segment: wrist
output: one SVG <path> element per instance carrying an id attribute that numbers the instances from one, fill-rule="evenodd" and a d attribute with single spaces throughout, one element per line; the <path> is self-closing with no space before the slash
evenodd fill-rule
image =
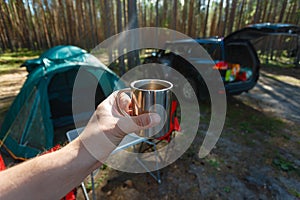
<path id="1" fill-rule="evenodd" d="M 104 132 L 100 131 L 99 132 L 99 127 L 87 126 L 85 129 L 77 139 L 80 141 L 81 147 L 83 150 L 84 154 L 88 154 L 88 157 L 97 162 L 99 162 L 104 163 L 107 158 L 116 147 L 116 146 L 109 136 L 109 134 L 105 134 Z"/>

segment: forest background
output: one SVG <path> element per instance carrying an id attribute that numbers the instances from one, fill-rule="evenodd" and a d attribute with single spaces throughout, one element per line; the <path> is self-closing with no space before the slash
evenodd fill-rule
<path id="1" fill-rule="evenodd" d="M 0 5 L 0 44 L 1 51 L 17 51 L 21 49 L 40 50 L 44 50 L 56 45 L 65 44 L 75 45 L 87 49 L 91 49 L 104 40 L 113 35 L 128 29 L 143 27 L 163 27 L 175 30 L 194 38 L 199 37 L 203 37 L 216 36 L 223 37 L 250 24 L 266 22 L 275 23 L 288 23 L 300 25 L 300 2 L 297 0 L 109 0 L 1 0 Z"/>

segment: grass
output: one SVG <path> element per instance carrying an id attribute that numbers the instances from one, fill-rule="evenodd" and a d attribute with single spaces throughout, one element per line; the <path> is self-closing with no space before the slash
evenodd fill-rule
<path id="1" fill-rule="evenodd" d="M 237 132 L 246 134 L 250 134 L 254 133 L 258 131 L 266 134 L 273 135 L 277 135 L 281 133 L 280 130 L 282 130 L 286 125 L 284 121 L 276 117 L 264 114 L 254 109 L 249 106 L 234 99 L 230 99 L 228 103 L 227 114 L 226 119 L 225 126 L 234 128 Z"/>
<path id="2" fill-rule="evenodd" d="M 225 186 L 224 189 L 225 192 L 228 193 L 232 190 L 231 189 L 229 186 Z"/>
<path id="3" fill-rule="evenodd" d="M 289 57 L 286 55 L 282 55 L 278 57 L 274 57 L 273 59 L 268 58 L 268 56 L 264 55 L 259 55 L 260 62 L 265 66 L 268 67 L 268 66 L 275 67 L 288 68 L 295 67 L 295 63 L 292 62 L 294 62 L 296 58 L 294 57 Z"/>
<path id="4" fill-rule="evenodd" d="M 288 171 L 293 171 L 297 169 L 292 162 L 289 161 L 285 158 L 279 155 L 277 155 L 276 158 L 273 159 L 273 165 L 279 169 L 283 171 L 290 172 Z"/>
<path id="5" fill-rule="evenodd" d="M 213 167 L 217 169 L 220 167 L 220 162 L 215 158 L 210 158 L 212 159 L 208 159 L 208 163 Z"/>
<path id="6" fill-rule="evenodd" d="M 0 74 L 4 74 L 9 73 L 14 70 L 19 68 L 21 64 L 25 61 L 30 59 L 37 58 L 40 54 L 42 52 L 38 51 L 30 51 L 26 50 L 28 51 L 16 52 L 8 52 L 1 54 L 0 55 Z"/>
<path id="7" fill-rule="evenodd" d="M 18 49 L 18 50 L 13 52 L 9 51 L 10 50 L 1 53 L 1 55 L 8 55 L 12 57 L 30 57 L 39 55 L 44 51 L 39 50 L 35 50 L 23 49 Z"/>
<path id="8" fill-rule="evenodd" d="M 9 52 L 1 54 L 0 55 L 0 64 L 8 64 L 17 63 L 21 63 L 28 59 L 36 58 L 37 57 L 41 54 L 41 51 L 25 51 L 23 52 Z"/>
<path id="9" fill-rule="evenodd" d="M 12 64 L 0 64 L 0 75 L 3 74 L 7 74 L 15 71 L 16 69 L 17 71 L 20 66 L 20 64 L 16 63 Z"/>
<path id="10" fill-rule="evenodd" d="M 296 189 L 292 188 L 288 190 L 290 194 L 294 195 L 295 197 L 300 198 L 300 191 L 299 193 Z"/>
<path id="11" fill-rule="evenodd" d="M 285 82 L 291 84 L 291 85 L 300 86 L 300 79 L 293 77 L 285 75 L 277 75 L 269 73 L 264 72 L 263 75 L 263 76 L 274 79 L 278 81 Z"/>

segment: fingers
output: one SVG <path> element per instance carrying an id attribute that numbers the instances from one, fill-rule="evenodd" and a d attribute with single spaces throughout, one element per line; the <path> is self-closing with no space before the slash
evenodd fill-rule
<path id="1" fill-rule="evenodd" d="M 123 91 L 118 91 L 113 93 L 112 98 L 115 98 L 115 102 L 113 107 L 115 107 L 118 112 L 118 113 L 122 115 L 122 117 L 118 116 L 118 120 L 117 125 L 120 130 L 124 133 L 128 133 L 137 132 L 141 130 L 150 128 L 159 124 L 161 120 L 161 117 L 156 113 L 148 113 L 136 116 L 130 116 L 131 108 L 130 110 L 131 102 L 131 98 Z"/>
<path id="2" fill-rule="evenodd" d="M 135 116 L 131 118 L 135 123 L 138 127 L 136 128 L 146 129 L 154 126 L 159 124 L 161 119 L 159 115 L 155 113 L 147 113 L 149 114 L 144 114 L 137 116 Z"/>
<path id="3" fill-rule="evenodd" d="M 130 98 L 126 93 L 122 92 L 121 94 L 120 92 L 119 99 L 119 108 L 123 110 L 127 113 L 129 113 L 129 109 L 130 111 L 129 107 L 131 103 L 131 99 Z"/>
<path id="4" fill-rule="evenodd" d="M 144 114 L 136 116 L 130 118 L 126 118 L 126 117 L 120 119 L 117 125 L 118 125 L 119 128 L 125 133 L 137 132 L 141 130 L 150 128 L 159 124 L 161 120 L 160 116 L 156 113 L 146 113 L 148 114 Z"/>

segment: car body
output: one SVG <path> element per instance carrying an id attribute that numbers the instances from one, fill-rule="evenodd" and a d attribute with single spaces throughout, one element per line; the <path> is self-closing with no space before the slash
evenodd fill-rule
<path id="1" fill-rule="evenodd" d="M 204 73 L 205 76 L 210 76 L 211 69 L 217 70 L 219 71 L 223 81 L 226 94 L 231 95 L 237 95 L 250 90 L 255 86 L 259 78 L 260 63 L 255 46 L 257 41 L 266 39 L 264 37 L 275 35 L 295 35 L 300 39 L 300 26 L 291 24 L 275 23 L 262 23 L 260 24 L 253 24 L 232 33 L 223 38 L 216 37 L 181 40 L 175 40 L 167 42 L 163 50 L 156 50 L 152 55 L 145 58 L 143 63 L 159 63 L 170 67 L 181 73 L 189 82 L 191 84 L 199 99 L 206 99 L 209 95 L 205 81 L 199 72 L 195 67 L 195 65 L 206 67 L 208 73 Z M 190 51 L 191 47 L 195 42 L 203 47 L 212 58 L 208 60 L 206 56 L 200 56 L 204 53 L 194 52 Z M 191 96 L 185 86 L 177 85 L 181 88 L 182 92 L 188 100 Z M 297 44 L 296 60 L 297 66 L 300 62 L 300 43 Z M 208 63 L 211 67 L 207 67 Z"/>
<path id="2" fill-rule="evenodd" d="M 225 91 L 219 91 L 232 95 L 239 94 L 249 90 L 254 87 L 258 79 L 260 64 L 258 58 L 254 49 L 250 43 L 246 41 L 237 41 L 226 44 L 224 38 L 212 37 L 214 38 L 203 38 L 179 40 L 172 41 L 165 44 L 165 49 L 156 51 L 150 56 L 145 58 L 144 63 L 159 63 L 171 67 L 183 75 L 188 81 L 199 99 L 202 100 L 207 99 L 209 94 L 208 92 L 207 85 L 204 80 L 203 76 L 210 76 L 213 70 L 219 70 L 222 79 L 224 84 Z M 184 97 L 188 100 L 192 95 L 190 90 L 184 85 L 180 86 Z M 194 52 L 202 49 L 195 48 L 195 44 L 199 44 L 204 48 L 205 52 Z M 201 75 L 197 69 L 197 66 L 204 68 L 207 67 Z M 205 55 L 206 51 L 210 56 Z M 241 51 L 243 56 L 239 56 Z M 169 75 L 165 73 L 167 77 Z"/>

